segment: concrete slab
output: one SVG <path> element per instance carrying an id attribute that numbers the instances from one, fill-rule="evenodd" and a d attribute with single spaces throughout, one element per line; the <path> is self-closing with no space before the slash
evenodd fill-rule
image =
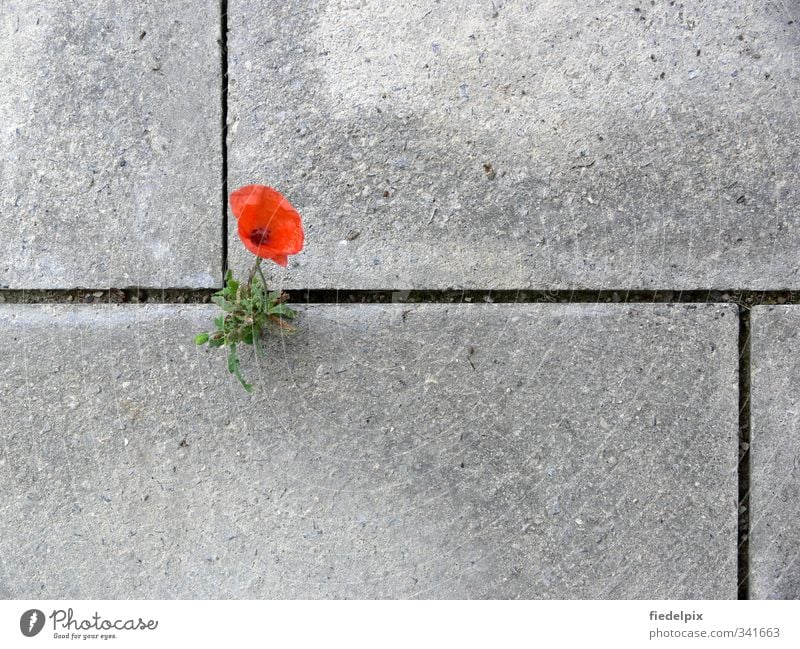
<path id="1" fill-rule="evenodd" d="M 315 306 L 303 310 L 299 334 L 269 340 L 264 358 L 244 358 L 243 371 L 258 384 L 251 397 L 226 373 L 221 355 L 193 347 L 191 335 L 207 326 L 216 310 L 203 306 L 58 307 L 6 305 L 0 308 L 0 430 L 3 436 L 0 477 L 0 595 L 9 598 L 303 598 L 307 597 L 542 598 L 732 598 L 736 596 L 737 317 L 734 307 L 722 305 L 399 305 Z"/>
<path id="2" fill-rule="evenodd" d="M 207 287 L 221 284 L 221 188 L 219 8 L 218 0 L 124 3 L 107 0 L 4 0 L 0 26 L 0 252 L 0 287 L 25 288 L 122 287 Z"/>
<path id="3" fill-rule="evenodd" d="M 800 218 L 794 208 L 800 198 L 798 171 L 799 16 L 784 4 L 729 0 L 702 5 L 572 0 L 544 3 L 498 0 L 484 2 L 419 0 L 292 2 L 230 0 L 229 176 L 231 188 L 256 181 L 279 187 L 303 214 L 308 227 L 307 248 L 280 275 L 290 287 L 347 288 L 778 288 L 800 287 Z M 240 268 L 246 256 L 231 223 L 230 256 Z"/>
<path id="4" fill-rule="evenodd" d="M 754 307 L 752 319 L 751 486 L 751 513 L 750 560 L 752 597 L 764 599 L 800 599 L 800 397 L 800 307 L 794 306 Z"/>

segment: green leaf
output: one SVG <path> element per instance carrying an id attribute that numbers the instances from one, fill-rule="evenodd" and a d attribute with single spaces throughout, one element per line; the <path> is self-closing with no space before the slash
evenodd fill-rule
<path id="1" fill-rule="evenodd" d="M 216 317 L 215 316 L 214 323 L 215 325 L 218 330 L 223 330 L 224 326 L 224 315 L 220 315 Z"/>
<path id="2" fill-rule="evenodd" d="M 258 329 L 254 328 L 253 333 L 254 337 L 253 338 L 253 346 L 255 355 L 258 357 L 263 350 L 261 347 L 261 339 L 262 329 L 259 325 Z"/>
<path id="3" fill-rule="evenodd" d="M 268 315 L 276 315 L 290 319 L 292 319 L 296 316 L 296 312 L 290 308 L 285 304 L 280 303 L 275 305 L 271 307 L 267 310 Z"/>
<path id="4" fill-rule="evenodd" d="M 244 343 L 252 345 L 253 343 L 253 330 L 254 329 L 251 328 L 247 329 L 245 334 L 244 334 L 242 339 Z"/>
<path id="5" fill-rule="evenodd" d="M 229 345 L 228 358 L 228 369 L 230 373 L 234 374 L 244 388 L 248 392 L 252 392 L 253 386 L 245 381 L 241 373 L 239 360 L 236 351 L 236 344 Z"/>
<path id="6" fill-rule="evenodd" d="M 223 296 L 233 300 L 235 299 L 237 291 L 240 285 L 240 283 L 233 278 L 232 272 L 229 269 L 226 275 L 225 284 L 220 294 Z"/>
<path id="7" fill-rule="evenodd" d="M 211 302 L 217 305 L 224 310 L 228 312 L 233 312 L 237 306 L 225 299 L 225 297 L 215 295 L 211 297 Z"/>
<path id="8" fill-rule="evenodd" d="M 253 284 L 252 290 L 252 294 L 253 302 L 261 306 L 265 303 L 266 299 L 266 295 L 265 290 L 262 284 L 260 282 Z"/>
<path id="9" fill-rule="evenodd" d="M 204 344 L 208 342 L 210 337 L 207 332 L 203 332 L 196 335 L 194 340 L 195 344 L 199 346 Z"/>

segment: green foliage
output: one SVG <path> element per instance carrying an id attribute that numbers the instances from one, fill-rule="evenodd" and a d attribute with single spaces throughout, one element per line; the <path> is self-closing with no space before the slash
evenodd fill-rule
<path id="1" fill-rule="evenodd" d="M 245 380 L 241 372 L 236 346 L 240 343 L 253 345 L 257 352 L 259 339 L 265 329 L 278 329 L 284 333 L 292 333 L 296 328 L 288 321 L 296 318 L 296 313 L 285 304 L 288 296 L 278 291 L 268 291 L 260 266 L 260 258 L 250 275 L 249 281 L 243 284 L 234 279 L 230 269 L 226 274 L 224 288 L 212 296 L 211 301 L 224 311 L 214 319 L 215 331 L 198 333 L 194 340 L 197 345 L 207 344 L 211 347 L 228 347 L 227 365 L 230 373 L 234 374 L 246 391 L 252 392 L 253 386 Z"/>

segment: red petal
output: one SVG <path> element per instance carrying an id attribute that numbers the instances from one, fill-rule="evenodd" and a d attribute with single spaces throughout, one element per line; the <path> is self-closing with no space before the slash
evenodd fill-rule
<path id="1" fill-rule="evenodd" d="M 282 195 L 273 188 L 262 185 L 253 184 L 242 187 L 232 192 L 229 199 L 232 211 L 237 219 L 241 217 L 242 214 L 247 207 L 260 207 L 267 208 L 278 205 L 283 201 L 290 205 Z"/>

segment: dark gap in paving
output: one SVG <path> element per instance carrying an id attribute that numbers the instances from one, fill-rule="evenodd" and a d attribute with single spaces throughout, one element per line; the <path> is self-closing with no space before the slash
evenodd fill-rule
<path id="1" fill-rule="evenodd" d="M 296 304 L 379 303 L 479 303 L 483 302 L 502 303 L 735 303 L 747 308 L 764 304 L 800 304 L 800 291 L 781 291 L 701 290 L 683 291 L 662 289 L 656 290 L 540 290 L 518 289 L 486 290 L 479 289 L 461 290 L 454 289 L 436 290 L 423 289 L 415 290 L 366 290 L 298 289 L 287 291 L 291 302 Z M 0 303 L 161 303 L 165 304 L 206 303 L 218 289 L 187 289 L 173 288 L 167 289 L 134 287 L 121 289 L 0 289 Z"/>
<path id="2" fill-rule="evenodd" d="M 747 306 L 759 304 L 800 304 L 800 291 L 695 290 L 685 291 L 664 289 L 648 290 L 609 289 L 603 290 L 577 289 L 546 290 L 514 289 L 485 290 L 481 289 L 409 290 L 346 290 L 324 289 L 299 289 L 287 291 L 293 303 L 384 303 L 388 302 L 435 303 L 485 302 L 500 303 L 724 303 L 735 303 Z"/>
<path id="3" fill-rule="evenodd" d="M 739 451 L 738 474 L 738 599 L 745 600 L 750 598 L 749 576 L 750 572 L 749 559 L 750 499 L 750 432 L 751 424 L 750 420 L 751 346 L 750 334 L 751 330 L 751 310 L 747 307 L 740 307 L 739 312 L 739 365 L 738 369 L 739 391 Z"/>
<path id="4" fill-rule="evenodd" d="M 224 279 L 228 266 L 228 217 L 227 213 L 228 181 L 227 121 L 228 117 L 228 68 L 227 35 L 228 29 L 227 20 L 228 0 L 220 0 L 220 36 L 219 40 L 221 73 L 221 159 L 222 163 L 221 176 L 222 232 L 222 276 Z"/>

